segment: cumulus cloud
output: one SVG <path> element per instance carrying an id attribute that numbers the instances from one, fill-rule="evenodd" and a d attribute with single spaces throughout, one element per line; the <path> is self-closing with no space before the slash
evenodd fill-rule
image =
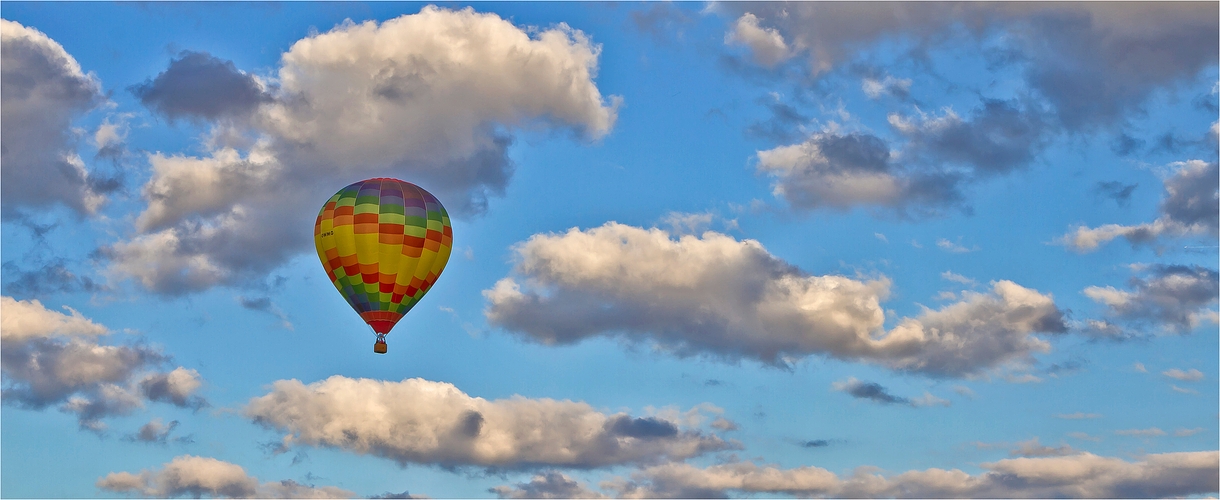
<path id="1" fill-rule="evenodd" d="M 901 321 L 889 333 L 883 332 L 884 313 L 879 303 L 888 295 L 890 281 L 884 277 L 865 282 L 841 276 L 811 276 L 770 254 L 757 241 L 736 239 L 710 230 L 701 236 L 685 235 L 675 239 L 663 229 L 641 229 L 612 222 L 589 230 L 572 229 L 562 234 L 539 234 L 516 246 L 518 277 L 506 277 L 484 292 L 489 304 L 485 312 L 489 322 L 532 341 L 548 344 L 566 344 L 601 335 L 651 343 L 680 356 L 704 354 L 730 359 L 751 359 L 778 366 L 810 355 L 825 354 L 843 359 L 874 362 L 894 369 L 943 376 L 964 376 L 1002 365 L 1026 362 L 1031 354 L 1049 350 L 1049 344 L 1032 334 L 1066 332 L 1062 316 L 1052 297 L 1007 281 L 994 282 L 990 293 L 963 292 L 963 300 Z"/>
<path id="2" fill-rule="evenodd" d="M 626 498 L 723 498 L 731 494 L 780 494 L 823 498 L 1121 498 L 1173 497 L 1214 493 L 1219 488 L 1216 469 L 1220 464 L 1220 455 L 1215 451 L 1147 454 L 1137 462 L 1085 453 L 1055 457 L 1015 458 L 980 464 L 987 471 L 974 476 L 959 470 L 927 469 L 886 476 L 862 467 L 849 476 L 841 477 L 825 469 L 810 466 L 787 469 L 744 462 L 716 465 L 701 469 L 688 464 L 668 464 L 646 468 L 632 475 L 631 480 L 619 479 L 603 482 L 602 487 Z"/>
<path id="3" fill-rule="evenodd" d="M 1151 324 L 1159 326 L 1161 330 L 1172 333 L 1182 333 L 1192 330 L 1204 322 L 1216 323 L 1216 310 L 1209 309 L 1220 296 L 1220 275 L 1214 270 L 1195 265 L 1154 265 L 1145 268 L 1145 277 L 1135 276 L 1128 280 L 1128 290 L 1121 290 L 1111 286 L 1102 287 L 1092 286 L 1083 290 L 1084 294 L 1095 302 L 1105 305 L 1109 316 L 1115 320 L 1122 320 L 1136 325 Z"/>
<path id="4" fill-rule="evenodd" d="M 408 177 L 447 202 L 454 213 L 475 214 L 486 210 L 488 197 L 503 193 L 514 167 L 506 153 L 518 131 L 566 131 L 585 140 L 596 140 L 608 134 L 616 119 L 617 99 L 605 100 L 594 83 L 600 50 L 585 34 L 562 24 L 544 29 L 517 26 L 495 15 L 430 7 L 383 22 L 346 23 L 296 42 L 281 58 L 275 85 L 256 98 L 250 78 L 225 61 L 196 53 L 184 55 L 146 86 L 153 106 L 175 116 L 218 117 L 253 110 L 243 125 L 217 125 L 209 154 L 201 157 L 149 154 L 153 175 L 142 190 L 149 207 L 137 218 L 137 234 L 104 249 L 113 278 L 132 278 L 149 290 L 174 295 L 258 279 L 293 255 L 309 248 L 308 234 L 292 229 L 309 223 L 324 199 L 355 178 L 382 176 Z M 214 103 L 217 89 L 177 88 L 168 82 L 190 71 L 203 71 L 211 80 L 242 88 L 243 101 L 235 104 L 231 94 Z M 236 135 L 254 140 L 231 140 L 230 127 L 238 127 Z M 190 98 L 197 90 L 211 96 L 202 101 Z"/>
<path id="5" fill-rule="evenodd" d="M 811 134 L 802 142 L 758 152 L 757 171 L 773 178 L 773 194 L 785 200 L 791 208 L 798 210 L 831 209 L 845 210 L 858 206 L 884 208 L 903 214 L 932 215 L 947 207 L 961 205 L 964 198 L 962 190 L 967 184 L 1027 167 L 1046 142 L 1046 127 L 1040 114 L 1015 101 L 984 100 L 981 107 L 964 119 L 948 108 L 939 118 L 921 114 L 912 118 L 890 113 L 888 121 L 904 140 L 900 147 L 893 147 L 875 134 L 860 132 L 842 132 L 832 128 Z"/>
<path id="6" fill-rule="evenodd" d="M 608 498 L 603 494 L 593 490 L 583 483 L 567 476 L 559 471 L 546 471 L 532 477 L 529 482 L 512 485 L 502 485 L 490 488 L 489 492 L 495 493 L 498 498 L 517 499 L 549 499 L 572 498 Z"/>
<path id="7" fill-rule="evenodd" d="M 0 140 L 4 167 L 0 172 L 0 214 L 6 219 L 61 204 L 80 214 L 93 214 L 105 200 L 103 189 L 95 181 L 74 149 L 75 138 L 70 128 L 75 119 L 104 101 L 99 83 L 93 75 L 84 73 L 78 63 L 62 46 L 39 31 L 8 20 L 0 20 L 0 115 Z"/>
<path id="8" fill-rule="evenodd" d="M 253 76 L 238 70 L 232 61 L 222 60 L 206 52 L 181 51 L 165 71 L 139 85 L 130 86 L 129 90 L 147 107 L 173 120 L 183 118 L 210 120 L 245 117 L 254 111 L 259 104 L 270 100 L 259 83 Z"/>
<path id="9" fill-rule="evenodd" d="M 941 117 L 922 115 L 913 118 L 895 114 L 888 115 L 888 122 L 909 141 L 902 154 L 910 158 L 922 156 L 927 163 L 957 165 L 969 168 L 972 173 L 981 176 L 1007 173 L 1029 164 L 1045 142 L 1046 127 L 1040 114 L 1016 101 L 984 99 L 981 108 L 975 110 L 966 120 L 947 108 Z"/>
<path id="10" fill-rule="evenodd" d="M 265 427 L 286 432 L 283 445 L 327 446 L 390 459 L 403 465 L 414 463 L 511 469 L 539 466 L 588 468 L 684 459 L 737 446 L 716 436 L 682 426 L 679 422 L 656 417 L 633 417 L 624 413 L 604 414 L 584 403 L 520 397 L 491 401 L 467 395 L 451 384 L 415 379 L 392 382 L 336 376 L 308 385 L 295 380 L 276 381 L 267 395 L 252 399 L 245 408 L 245 415 Z"/>
<path id="11" fill-rule="evenodd" d="M 151 401 L 164 402 L 181 407 L 200 408 L 208 404 L 201 397 L 194 395 L 202 385 L 202 380 L 196 370 L 179 367 L 170 372 L 151 374 L 144 377 L 138 384 L 142 394 Z"/>
<path id="12" fill-rule="evenodd" d="M 126 440 L 134 442 L 165 444 L 169 441 L 169 436 L 180 423 L 175 419 L 167 424 L 160 418 L 154 418 L 144 425 L 135 433 L 124 438 Z M 174 441 L 192 442 L 189 438 L 179 438 Z"/>
<path id="13" fill-rule="evenodd" d="M 69 314 L 46 309 L 37 299 L 19 300 L 4 295 L 0 300 L 0 340 L 16 343 L 37 339 L 49 338 L 54 336 L 77 337 L 95 337 L 110 333 L 107 328 L 94 322 L 68 306 L 62 306 Z"/>
<path id="14" fill-rule="evenodd" d="M 892 153 L 887 143 L 878 137 L 867 133 L 843 133 L 825 131 L 812 134 L 804 142 L 758 152 L 757 171 L 773 178 L 772 193 L 787 202 L 793 209 L 808 210 L 823 208 L 845 210 L 858 206 L 878 206 L 900 211 L 912 207 L 933 208 L 959 203 L 962 197 L 958 187 L 963 179 L 961 173 L 902 167 L 891 162 Z"/>
<path id="15" fill-rule="evenodd" d="M 264 483 L 246 473 L 241 466 L 213 458 L 183 455 L 175 458 L 158 469 L 141 471 L 137 474 L 126 472 L 113 472 L 97 481 L 95 486 L 105 490 L 154 498 L 168 498 L 188 496 L 198 498 L 204 495 L 229 498 L 355 498 L 356 493 L 331 486 L 314 487 L 289 480 Z"/>
<path id="16" fill-rule="evenodd" d="M 1164 180 L 1165 194 L 1158 208 L 1158 217 L 1151 222 L 1134 225 L 1107 224 L 1094 228 L 1079 226 L 1057 240 L 1074 251 L 1085 253 L 1093 251 L 1103 244 L 1120 237 L 1126 239 L 1132 246 L 1154 245 L 1162 238 L 1171 238 L 1209 235 L 1216 238 L 1220 227 L 1220 192 L 1217 187 L 1220 183 L 1220 169 L 1215 162 L 1209 163 L 1198 160 L 1172 163 L 1172 174 Z"/>
<path id="17" fill-rule="evenodd" d="M 1182 3 L 1165 6 L 1136 3 L 952 3 L 918 4 L 811 2 L 807 3 L 719 4 L 716 10 L 737 19 L 748 9 L 756 19 L 765 19 L 768 26 L 757 28 L 785 42 L 792 54 L 805 56 L 811 73 L 819 76 L 852 61 L 860 52 L 887 41 L 908 40 L 917 51 L 956 44 L 979 47 L 983 38 L 995 34 L 1006 59 L 1024 65 L 1024 83 L 1049 103 L 1057 123 L 1075 131 L 1112 123 L 1138 109 L 1154 91 L 1193 77 L 1220 58 L 1214 41 L 1219 16 L 1215 5 Z M 764 65 L 768 59 L 755 52 L 755 60 Z M 738 20 L 730 29 L 733 34 L 742 21 Z M 761 53 L 774 50 L 762 44 Z"/>
<path id="18" fill-rule="evenodd" d="M 195 406 L 205 404 L 203 398 L 193 395 L 200 384 L 197 372 L 180 367 L 169 374 L 150 371 L 169 361 L 169 357 L 157 350 L 143 345 L 101 345 L 93 341 L 95 337 L 108 334 L 109 330 L 67 307 L 69 315 L 46 309 L 38 300 L 20 301 L 7 297 L 0 297 L 0 370 L 4 374 L 3 400 L 5 404 L 37 410 L 58 404 L 60 410 L 78 415 L 80 427 L 100 432 L 106 428 L 100 419 L 113 415 L 127 415 L 144 405 L 142 395 L 153 401 L 163 401 L 179 406 Z"/>
<path id="19" fill-rule="evenodd" d="M 759 18 L 753 14 L 747 12 L 737 19 L 733 25 L 733 29 L 725 36 L 725 43 L 743 45 L 747 47 L 758 64 L 767 67 L 773 67 L 792 56 L 792 52 L 782 35 L 776 29 L 761 27 Z"/>

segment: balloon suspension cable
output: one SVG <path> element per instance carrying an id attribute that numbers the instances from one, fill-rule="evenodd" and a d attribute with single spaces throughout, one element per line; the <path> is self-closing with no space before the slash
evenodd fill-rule
<path id="1" fill-rule="evenodd" d="M 385 341 L 386 333 L 377 333 L 376 336 L 376 343 L 380 343 L 382 344 L 386 343 Z"/>

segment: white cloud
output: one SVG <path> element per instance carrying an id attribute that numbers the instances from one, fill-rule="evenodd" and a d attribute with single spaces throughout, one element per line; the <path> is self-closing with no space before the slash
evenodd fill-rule
<path id="1" fill-rule="evenodd" d="M 105 118 L 94 133 L 93 138 L 93 143 L 101 150 L 118 147 L 125 142 L 130 129 L 127 120 L 131 115 L 129 114 L 120 114 L 117 122 L 112 123 L 109 117 Z"/>
<path id="2" fill-rule="evenodd" d="M 909 48 L 923 52 L 936 49 L 961 50 L 962 46 L 979 50 L 979 39 L 991 38 L 1002 45 L 997 49 L 1029 63 L 1022 75 L 1025 85 L 1045 98 L 1058 121 L 1072 130 L 1085 130 L 1115 122 L 1139 108 L 1154 91 L 1197 76 L 1200 70 L 1215 64 L 1216 7 L 1211 4 L 1176 5 L 1169 9 L 1158 4 L 1085 2 L 1072 4 L 1040 2 L 1004 3 L 929 3 L 825 2 L 774 3 L 719 3 L 716 11 L 733 20 L 747 11 L 765 20 L 796 54 L 808 57 L 808 70 L 814 77 L 859 62 L 881 44 L 888 50 Z M 1135 54 L 1130 47 L 1143 48 Z"/>
<path id="3" fill-rule="evenodd" d="M 871 132 L 844 131 L 833 125 L 809 134 L 803 141 L 757 152 L 756 171 L 772 178 L 772 194 L 784 200 L 791 209 L 800 211 L 826 209 L 845 211 L 858 207 L 890 211 L 904 217 L 942 214 L 944 209 L 963 205 L 962 187 L 989 174 L 1010 171 L 1027 164 L 1040 139 L 1024 110 L 1008 103 L 988 103 L 966 121 L 949 112 L 941 119 L 926 119 L 919 124 L 892 114 L 889 122 L 909 140 L 900 149 Z"/>
<path id="4" fill-rule="evenodd" d="M 108 334 L 109 330 L 67 307 L 72 316 L 45 309 L 38 300 L 18 301 L 8 297 L 0 297 L 0 338 L 3 344 L 0 354 L 0 368 L 7 382 L 3 392 L 3 403 L 38 410 L 57 404 L 62 411 L 76 414 L 82 428 L 101 432 L 106 427 L 100 420 L 109 415 L 126 415 L 144 406 L 141 395 L 180 406 L 202 406 L 207 402 L 193 394 L 201 384 L 197 371 L 180 368 L 168 373 L 148 371 L 169 361 L 169 357 L 157 350 L 141 345 L 126 346 L 100 345 L 92 338 Z"/>
<path id="5" fill-rule="evenodd" d="M 1173 265 L 1156 265 L 1143 267 L 1145 276 L 1134 277 L 1127 281 L 1132 291 L 1120 290 L 1110 286 L 1103 287 L 1091 286 L 1084 289 L 1083 294 L 1096 302 L 1107 306 L 1107 315 L 1116 320 L 1123 320 L 1132 324 L 1152 324 L 1169 333 L 1181 333 L 1189 331 L 1206 322 L 1216 322 L 1215 310 L 1209 308 L 1220 298 L 1220 278 L 1215 270 L 1197 266 Z"/>
<path id="6" fill-rule="evenodd" d="M 709 424 L 713 428 L 725 432 L 738 430 L 739 426 L 736 422 L 722 417 L 718 417 Z"/>
<path id="7" fill-rule="evenodd" d="M 806 276 L 768 253 L 756 240 L 738 241 L 724 234 L 708 231 L 700 237 L 685 235 L 674 241 L 665 230 L 636 228 L 611 222 L 585 232 L 574 228 L 565 234 L 540 234 L 515 247 L 520 260 L 516 270 L 527 279 L 524 287 L 513 278 L 505 278 L 484 293 L 489 302 L 488 320 L 544 343 L 567 343 L 619 329 L 653 337 L 667 348 L 683 352 L 710 352 L 733 356 L 744 355 L 776 364 L 785 353 L 797 355 L 813 351 L 832 350 L 831 345 L 853 346 L 870 341 L 868 334 L 881 326 L 884 317 L 878 302 L 888 291 L 888 279 L 863 282 L 837 276 Z"/>
<path id="8" fill-rule="evenodd" d="M 671 212 L 662 217 L 662 223 L 670 227 L 675 234 L 699 234 L 708 228 L 714 220 L 714 216 L 711 212 L 697 213 L 689 213 Z"/>
<path id="9" fill-rule="evenodd" d="M 1158 218 L 1151 222 L 1130 226 L 1107 224 L 1094 228 L 1081 226 L 1062 236 L 1057 241 L 1080 253 L 1087 253 L 1112 240 L 1121 237 L 1127 239 L 1132 245 L 1155 244 L 1161 237 L 1216 236 L 1220 230 L 1220 193 L 1216 190 L 1220 181 L 1220 172 L 1216 163 L 1209 163 L 1198 160 L 1171 163 L 1172 174 L 1164 180 L 1165 195 L 1158 209 Z"/>
<path id="10" fill-rule="evenodd" d="M 753 14 L 747 12 L 737 19 L 733 26 L 733 30 L 725 36 L 725 44 L 738 44 L 747 46 L 757 63 L 766 67 L 773 67 L 792 56 L 792 52 L 784 40 L 783 36 L 775 29 L 762 27 L 759 18 Z"/>
<path id="11" fill-rule="evenodd" d="M 194 395 L 202 385 L 202 380 L 196 370 L 179 367 L 168 373 L 156 373 L 145 376 L 138 384 L 143 394 L 150 400 L 170 403 L 180 407 L 200 407 L 205 404 L 202 399 Z"/>
<path id="12" fill-rule="evenodd" d="M 905 318 L 886 335 L 897 345 L 886 364 L 896 369 L 951 376 L 960 376 L 979 372 L 982 368 L 1025 364 L 1034 353 L 1048 352 L 1051 348 L 1047 342 L 1032 335 L 1036 332 L 1066 333 L 1062 312 L 1055 305 L 1052 297 L 1007 281 L 993 282 L 991 293 L 963 292 L 961 301 L 936 310 L 926 310 L 916 318 Z M 898 349 L 898 345 L 906 347 L 906 351 Z"/>
<path id="13" fill-rule="evenodd" d="M 28 210 L 44 209 L 58 202 L 81 214 L 93 214 L 105 200 L 104 195 L 95 188 L 88 172 L 74 150 L 75 139 L 70 129 L 73 120 L 104 101 L 100 84 L 92 74 L 85 74 L 78 63 L 62 46 L 39 31 L 8 20 L 0 20 L 0 44 L 3 48 L 0 58 L 0 81 L 3 85 L 0 126 L 4 168 L 0 172 L 0 206 L 6 219 Z"/>
<path id="14" fill-rule="evenodd" d="M 0 299 L 0 339 L 6 342 L 20 342 L 38 338 L 49 338 L 55 336 L 72 336 L 89 337 L 109 334 L 109 329 L 86 318 L 77 311 L 66 306 L 64 308 L 70 315 L 46 309 L 37 299 L 19 300 L 3 295 Z"/>
<path id="15" fill-rule="evenodd" d="M 952 403 L 948 400 L 937 397 L 926 391 L 922 396 L 912 399 L 912 404 L 917 407 L 939 406 L 950 407 Z"/>
<path id="16" fill-rule="evenodd" d="M 884 312 L 879 304 L 889 292 L 888 278 L 861 281 L 840 276 L 810 276 L 768 253 L 756 240 L 738 240 L 716 232 L 673 238 L 665 230 L 637 228 L 611 222 L 589 230 L 572 229 L 563 234 L 538 234 L 515 247 L 519 261 L 515 270 L 522 279 L 506 277 L 484 292 L 489 304 L 485 314 L 491 323 L 543 344 L 570 343 L 598 335 L 619 336 L 634 341 L 647 341 L 679 355 L 709 354 L 733 359 L 746 358 L 776 365 L 820 352 L 844 359 L 870 361 L 900 370 L 959 377 L 1002 365 L 1025 363 L 1032 353 L 1048 351 L 1049 344 L 1033 336 L 1034 332 L 1065 332 L 1061 314 L 1051 297 L 1006 281 L 995 282 L 990 293 L 965 292 L 962 301 L 903 320 L 883 335 Z"/>
<path id="17" fill-rule="evenodd" d="M 856 134 L 841 135 L 833 132 L 822 132 L 810 135 L 804 142 L 757 152 L 758 162 L 756 169 L 774 179 L 772 192 L 794 207 L 809 209 L 824 207 L 845 210 L 858 205 L 875 205 L 901 207 L 918 194 L 913 192 L 910 180 L 891 170 L 888 164 L 890 153 L 887 145 L 878 138 L 870 135 Z"/>
<path id="18" fill-rule="evenodd" d="M 111 473 L 95 482 L 98 488 L 115 492 L 133 494 L 154 498 L 166 498 L 188 496 L 198 498 L 203 495 L 232 498 L 355 498 L 356 493 L 331 486 L 314 487 L 300 484 L 290 480 L 260 483 L 257 478 L 249 476 L 241 466 L 212 458 L 187 455 L 177 457 L 157 470 L 144 470 L 136 474 L 125 472 Z"/>
<path id="19" fill-rule="evenodd" d="M 180 423 L 176 420 L 172 421 L 167 424 L 160 418 L 154 418 L 139 428 L 137 432 L 124 438 L 126 440 L 136 442 L 166 444 L 169 439 L 169 435 Z M 189 438 L 184 439 L 178 438 L 183 441 L 189 441 Z"/>
<path id="20" fill-rule="evenodd" d="M 279 100 L 263 115 L 268 129 L 290 142 L 312 144 L 330 165 L 368 165 L 409 160 L 428 164 L 469 158 L 493 139 L 483 127 L 487 121 L 515 127 L 545 116 L 559 125 L 578 127 L 592 139 L 607 134 L 615 121 L 615 108 L 606 106 L 594 82 L 600 49 L 581 32 L 562 24 L 532 34 L 493 14 L 480 14 L 469 8 L 457 11 L 428 6 L 416 14 L 403 16 L 380 23 L 342 24 L 331 31 L 297 41 L 283 57 L 279 77 L 283 95 L 303 94 L 308 104 Z"/>
<path id="21" fill-rule="evenodd" d="M 1190 429 L 1180 428 L 1174 431 L 1173 435 L 1177 437 L 1188 437 L 1194 435 L 1203 431 L 1203 428 L 1196 428 Z"/>
<path id="22" fill-rule="evenodd" d="M 254 103 L 249 130 L 230 131 L 239 124 L 217 123 L 211 152 L 203 157 L 150 154 L 153 175 L 142 191 L 149 205 L 136 221 L 138 233 L 103 250 L 112 261 L 107 272 L 116 279 L 133 278 L 144 287 L 165 294 L 182 294 L 222 285 L 256 281 L 297 253 L 309 249 L 309 234 L 291 229 L 310 222 L 324 199 L 354 179 L 381 176 L 407 177 L 447 202 L 448 210 L 469 214 L 486 210 L 488 196 L 502 194 L 514 169 L 506 150 L 520 131 L 569 131 L 589 141 L 608 135 L 616 119 L 618 98 L 604 99 L 594 82 L 600 50 L 586 35 L 563 24 L 544 29 L 519 27 L 495 15 L 427 6 L 417 13 L 381 22 L 346 23 L 296 42 L 282 57 L 275 90 Z M 258 137 L 252 145 L 226 139 L 244 134 Z"/>
<path id="23" fill-rule="evenodd" d="M 102 250 L 112 260 L 105 273 L 114 279 L 134 278 L 144 287 L 153 291 L 169 294 L 178 294 L 206 289 L 229 280 L 235 272 L 218 265 L 215 257 L 196 245 L 183 244 L 209 240 L 211 235 L 224 234 L 223 229 L 232 228 L 233 224 L 222 223 L 219 228 L 215 226 L 197 226 L 187 229 L 170 228 L 155 233 L 139 235 L 130 241 L 120 241 Z"/>
<path id="24" fill-rule="evenodd" d="M 150 153 L 148 157 L 153 176 L 142 189 L 149 206 L 137 217 L 136 226 L 142 232 L 163 229 L 192 215 L 209 216 L 227 212 L 235 203 L 259 196 L 258 191 L 279 174 L 280 167 L 266 150 L 255 150 L 244 160 L 236 149 L 223 148 L 212 152 L 209 158 L 199 158 L 176 155 L 167 157 L 159 153 Z"/>
<path id="25" fill-rule="evenodd" d="M 250 400 L 244 411 L 247 416 L 265 427 L 285 431 L 284 445 L 326 446 L 387 458 L 404 465 L 410 463 L 517 468 L 542 465 L 582 468 L 653 462 L 663 459 L 681 460 L 714 451 L 732 448 L 735 444 L 660 417 L 633 417 L 623 413 L 605 414 L 584 403 L 519 397 L 492 401 L 467 395 L 451 384 L 417 379 L 393 382 L 332 376 L 326 380 L 307 385 L 295 380 L 275 381 L 269 394 Z"/>
<path id="26" fill-rule="evenodd" d="M 1162 372 L 1162 375 L 1179 380 L 1191 382 L 1201 380 L 1204 378 L 1204 374 L 1200 371 L 1196 369 L 1192 369 L 1185 371 L 1174 368 Z"/>
<path id="27" fill-rule="evenodd" d="M 789 469 L 738 462 L 700 468 L 687 464 L 668 464 L 646 468 L 633 474 L 630 480 L 619 478 L 603 482 L 601 486 L 625 498 L 700 498 L 723 497 L 731 494 L 781 494 L 808 497 L 852 498 L 1023 498 L 1089 498 L 1172 497 L 1210 493 L 1218 490 L 1216 468 L 1220 466 L 1220 455 L 1216 451 L 1148 454 L 1138 461 L 1130 462 L 1121 459 L 1081 453 L 1066 456 L 1007 459 L 980 465 L 987 471 L 973 476 L 960 470 L 927 469 L 886 476 L 875 472 L 875 468 L 859 468 L 850 476 L 840 477 L 825 469 L 809 466 Z"/>

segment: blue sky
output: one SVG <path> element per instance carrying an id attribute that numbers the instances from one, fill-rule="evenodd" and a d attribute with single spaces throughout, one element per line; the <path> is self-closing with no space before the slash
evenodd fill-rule
<path id="1" fill-rule="evenodd" d="M 1207 496 L 1217 493 L 1217 295 L 1217 37 L 1216 4 L 543 3 L 3 3 L 2 170 L 3 408 L 0 496 L 11 497 L 335 496 L 522 497 L 960 496 L 1039 497 Z M 438 196 L 454 218 L 454 254 L 438 283 L 390 335 L 388 355 L 370 353 L 373 336 L 328 282 L 309 241 L 318 206 L 345 184 L 380 175 L 415 182 Z"/>

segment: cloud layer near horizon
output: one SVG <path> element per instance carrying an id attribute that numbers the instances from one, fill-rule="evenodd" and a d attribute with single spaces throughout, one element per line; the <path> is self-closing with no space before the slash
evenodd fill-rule
<path id="1" fill-rule="evenodd" d="M 1220 479 L 1215 471 L 1220 465 L 1220 453 L 1213 451 L 1152 454 L 1134 461 L 1083 453 L 1057 457 L 1015 458 L 980 464 L 987 472 L 973 476 L 960 470 L 931 469 L 910 471 L 887 476 L 863 468 L 846 477 L 840 477 L 827 470 L 812 466 L 785 469 L 746 462 L 731 463 L 700 468 L 687 464 L 669 464 L 646 468 L 632 475 L 630 480 L 619 479 L 602 482 L 602 487 L 624 498 L 721 498 L 730 494 L 780 494 L 826 498 L 1129 498 L 1174 497 L 1216 492 Z"/>
<path id="2" fill-rule="evenodd" d="M 113 472 L 95 482 L 98 488 L 118 493 L 135 494 L 148 498 L 199 497 L 203 495 L 227 498 L 353 498 L 357 496 L 354 492 L 331 486 L 314 487 L 289 480 L 274 482 L 262 482 L 246 473 L 241 466 L 212 458 L 187 455 L 181 455 L 157 469 L 143 470 L 138 473 Z"/>

